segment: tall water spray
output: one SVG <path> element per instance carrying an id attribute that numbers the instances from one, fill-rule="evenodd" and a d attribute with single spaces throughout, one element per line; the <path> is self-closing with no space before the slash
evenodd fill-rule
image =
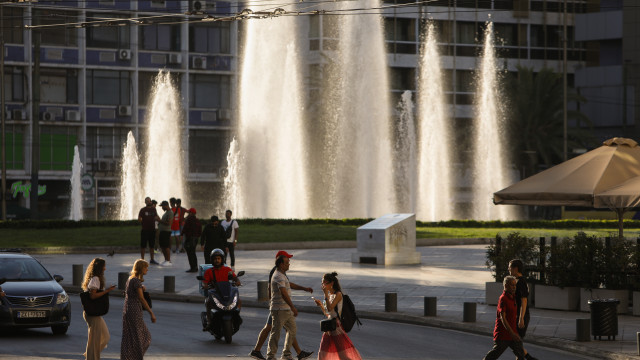
<path id="1" fill-rule="evenodd" d="M 138 211 L 144 206 L 143 199 L 146 196 L 142 188 L 142 182 L 140 164 L 135 138 L 131 130 L 127 136 L 127 141 L 123 148 L 121 165 L 122 163 L 120 189 L 120 206 L 118 218 L 121 220 L 136 219 L 138 215 Z"/>
<path id="2" fill-rule="evenodd" d="M 418 129 L 419 143 L 417 192 L 414 194 L 417 200 L 416 217 L 421 220 L 428 221 L 448 220 L 453 218 L 453 189 L 452 162 L 451 149 L 453 145 L 452 131 L 445 104 L 441 59 L 437 47 L 436 31 L 432 22 L 428 24 L 421 52 L 418 84 Z"/>
<path id="3" fill-rule="evenodd" d="M 238 149 L 235 155 L 238 162 L 235 168 L 230 168 L 228 177 L 236 177 L 236 188 L 228 191 L 237 195 L 238 206 L 237 213 L 242 217 L 300 218 L 310 217 L 308 176 L 307 141 L 304 133 L 300 48 L 298 38 L 298 17 L 292 16 L 266 20 L 252 20 L 247 23 L 245 50 L 241 74 L 239 107 Z"/>
<path id="4" fill-rule="evenodd" d="M 81 161 L 77 144 L 74 148 L 74 156 L 72 166 L 72 175 L 70 179 L 71 186 L 70 207 L 70 212 L 69 219 L 77 221 L 83 219 L 82 200 L 81 178 L 83 165 Z"/>
<path id="5" fill-rule="evenodd" d="M 476 91 L 477 99 L 473 152 L 474 156 L 473 167 L 473 219 L 482 220 L 498 219 L 502 220 L 513 219 L 513 208 L 502 206 L 495 206 L 492 202 L 492 193 L 510 185 L 507 156 L 504 147 L 505 137 L 503 112 L 499 105 L 500 95 L 496 61 L 494 50 L 494 43 L 493 22 L 488 22 L 486 27 L 483 53 L 481 57 L 481 67 Z"/>
<path id="6" fill-rule="evenodd" d="M 416 157 L 417 153 L 416 138 L 416 131 L 414 116 L 414 108 L 411 91 L 407 90 L 402 94 L 399 106 L 399 119 L 396 139 L 395 144 L 395 179 L 397 199 L 398 202 L 397 211 L 401 212 L 410 213 L 415 212 L 416 206 L 416 199 L 415 195 L 417 190 L 416 167 Z"/>
<path id="7" fill-rule="evenodd" d="M 329 215 L 335 217 L 376 217 L 396 210 L 396 198 L 394 190 L 392 157 L 393 151 L 388 74 L 382 19 L 378 14 L 363 14 L 356 16 L 342 16 L 339 23 L 340 33 L 338 60 L 341 81 L 335 83 L 340 94 L 338 103 L 330 105 L 334 111 L 333 116 L 329 116 L 328 127 L 334 131 L 332 135 L 336 140 L 336 147 L 327 151 L 328 155 L 335 158 L 335 169 L 328 193 L 333 197 L 331 208 L 338 212 Z M 358 8 L 377 8 L 381 1 L 357 0 L 337 4 L 343 10 Z"/>
<path id="8" fill-rule="evenodd" d="M 183 147 L 182 109 L 179 92 L 172 82 L 169 72 L 160 71 L 155 81 L 146 116 L 146 121 L 148 125 L 146 148 L 143 158 L 144 174 L 143 184 L 144 188 L 144 194 L 160 201 L 167 200 L 172 197 L 181 198 L 183 206 L 189 203 L 189 199 L 186 198 L 185 181 L 186 161 L 183 157 Z M 143 198 L 139 198 L 140 209 L 143 205 Z"/>

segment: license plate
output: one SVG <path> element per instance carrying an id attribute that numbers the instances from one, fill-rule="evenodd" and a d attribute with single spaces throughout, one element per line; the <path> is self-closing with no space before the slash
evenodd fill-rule
<path id="1" fill-rule="evenodd" d="M 44 311 L 21 311 L 19 312 L 18 313 L 18 318 L 41 318 L 46 317 L 46 312 Z"/>

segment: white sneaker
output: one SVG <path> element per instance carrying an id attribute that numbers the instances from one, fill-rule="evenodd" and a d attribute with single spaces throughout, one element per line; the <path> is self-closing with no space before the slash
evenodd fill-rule
<path id="1" fill-rule="evenodd" d="M 168 261 L 165 261 L 161 263 L 161 266 L 169 267 L 173 265 L 172 262 Z"/>

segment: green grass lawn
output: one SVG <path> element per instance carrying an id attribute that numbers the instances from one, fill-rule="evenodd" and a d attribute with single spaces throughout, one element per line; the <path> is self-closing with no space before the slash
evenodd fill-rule
<path id="1" fill-rule="evenodd" d="M 0 248 L 21 247 L 29 248 L 69 246 L 138 246 L 140 226 L 120 226 L 100 227 L 49 229 L 0 229 Z M 240 222 L 239 238 L 241 242 L 254 243 L 310 241 L 343 240 L 356 240 L 357 225 L 349 225 L 314 224 L 266 225 L 243 224 Z M 505 235 L 512 232 L 517 232 L 530 237 L 547 237 L 556 236 L 560 238 L 572 236 L 580 230 L 495 228 L 461 228 L 439 227 L 418 227 L 417 232 L 417 238 L 493 238 L 498 234 Z M 584 232 L 590 235 L 594 234 L 602 237 L 611 236 L 617 236 L 617 229 L 590 229 Z M 640 230 L 634 229 L 625 231 L 625 237 L 639 237 Z"/>

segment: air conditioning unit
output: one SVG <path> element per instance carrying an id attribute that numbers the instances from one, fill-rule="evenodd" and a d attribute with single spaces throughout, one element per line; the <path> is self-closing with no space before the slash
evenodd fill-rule
<path id="1" fill-rule="evenodd" d="M 21 109 L 14 109 L 11 111 L 12 115 L 11 118 L 14 120 L 26 120 L 26 111 L 25 111 Z"/>
<path id="2" fill-rule="evenodd" d="M 227 121 L 231 120 L 231 110 L 229 109 L 220 109 L 218 119 L 221 121 Z"/>
<path id="3" fill-rule="evenodd" d="M 190 3 L 190 11 L 195 12 L 204 12 L 206 9 L 206 2 L 203 0 L 191 0 Z"/>
<path id="4" fill-rule="evenodd" d="M 98 163 L 98 171 L 104 172 L 108 172 L 112 170 L 111 167 L 112 164 L 110 160 L 99 160 Z"/>
<path id="5" fill-rule="evenodd" d="M 197 56 L 192 58 L 192 68 L 195 69 L 206 69 L 207 65 L 207 58 L 202 56 Z"/>
<path id="6" fill-rule="evenodd" d="M 54 121 L 55 119 L 55 115 L 51 112 L 43 112 L 42 115 L 42 120 L 47 121 Z"/>
<path id="7" fill-rule="evenodd" d="M 80 112 L 77 110 L 66 110 L 65 115 L 65 119 L 68 121 L 80 121 L 81 119 Z"/>
<path id="8" fill-rule="evenodd" d="M 177 53 L 171 53 L 169 54 L 168 55 L 168 62 L 171 64 L 180 64 L 182 63 L 182 59 L 181 54 Z"/>
<path id="9" fill-rule="evenodd" d="M 119 105 L 117 109 L 117 112 L 118 116 L 131 116 L 131 106 L 127 105 Z"/>
<path id="10" fill-rule="evenodd" d="M 12 113 L 9 109 L 5 107 L 4 116 L 6 121 L 7 120 L 11 120 L 12 118 Z"/>
<path id="11" fill-rule="evenodd" d="M 125 49 L 120 49 L 118 52 L 118 56 L 120 60 L 130 60 L 132 55 L 131 52 L 131 50 Z"/>

